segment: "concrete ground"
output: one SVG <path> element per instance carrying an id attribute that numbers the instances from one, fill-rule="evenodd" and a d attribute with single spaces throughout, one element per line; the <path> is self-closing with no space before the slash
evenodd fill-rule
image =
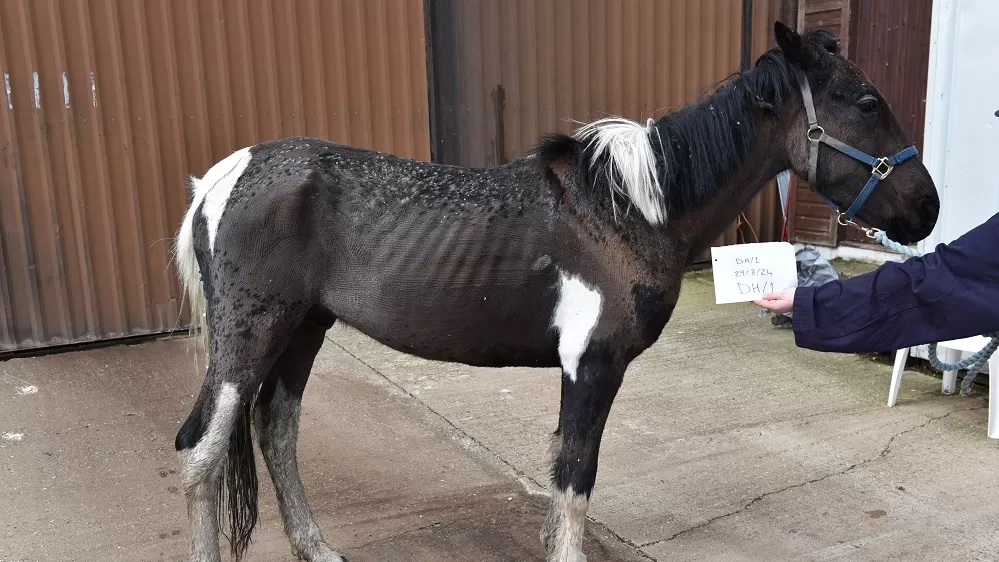
<path id="1" fill-rule="evenodd" d="M 797 350 L 790 331 L 773 328 L 751 305 L 714 306 L 709 274 L 690 275 L 676 313 L 657 345 L 633 363 L 607 425 L 587 539 L 589 562 L 659 560 L 999 560 L 999 484 L 989 476 L 999 460 L 999 442 L 986 439 L 987 405 L 980 390 L 971 397 L 941 396 L 939 378 L 907 372 L 897 408 L 885 407 L 890 367 L 866 358 Z M 392 352 L 350 329 L 337 326 L 320 354 L 306 395 L 299 452 L 305 485 L 322 528 L 351 561 L 542 561 L 537 534 L 546 500 L 535 491 L 546 480 L 547 439 L 557 420 L 559 372 L 553 370 L 481 369 L 423 361 Z M 0 362 L 0 561 L 181 561 L 186 557 L 186 518 L 172 442 L 200 384 L 183 338 Z M 269 480 L 261 473 L 262 518 L 247 560 L 292 561 L 280 524 Z"/>

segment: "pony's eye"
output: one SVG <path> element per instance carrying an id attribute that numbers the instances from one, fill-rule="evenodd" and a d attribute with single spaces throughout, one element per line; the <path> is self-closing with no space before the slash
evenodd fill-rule
<path id="1" fill-rule="evenodd" d="M 876 97 L 872 95 L 864 95 L 857 103 L 858 107 L 865 112 L 872 112 L 876 110 L 878 105 L 878 101 Z"/>

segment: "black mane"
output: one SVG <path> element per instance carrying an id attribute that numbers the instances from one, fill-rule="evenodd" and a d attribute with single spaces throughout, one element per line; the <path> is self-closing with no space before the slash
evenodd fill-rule
<path id="1" fill-rule="evenodd" d="M 751 70 L 735 73 L 724 80 L 712 95 L 660 118 L 650 131 L 651 142 L 658 155 L 659 180 L 663 193 L 663 203 L 669 218 L 681 217 L 713 197 L 728 177 L 745 159 L 756 138 L 754 124 L 758 111 L 776 111 L 797 86 L 790 64 L 779 49 L 774 48 L 762 55 Z M 605 175 L 602 171 L 606 163 L 606 157 L 591 169 L 591 150 L 582 142 L 566 133 L 544 136 L 536 150 L 538 158 L 547 163 L 573 157 L 580 178 L 598 193 L 607 193 Z"/>

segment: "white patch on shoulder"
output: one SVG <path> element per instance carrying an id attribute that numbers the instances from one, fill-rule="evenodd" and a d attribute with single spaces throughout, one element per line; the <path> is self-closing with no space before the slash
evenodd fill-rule
<path id="1" fill-rule="evenodd" d="M 576 130 L 573 136 L 582 141 L 588 141 L 594 148 L 590 166 L 596 165 L 600 157 L 606 155 L 610 164 L 604 172 L 611 189 L 612 204 L 616 195 L 623 195 L 638 209 L 650 224 L 666 223 L 666 217 L 656 155 L 651 136 L 656 131 L 652 119 L 645 125 L 619 117 L 608 117 L 585 125 Z M 658 144 L 663 145 L 661 137 Z M 614 202 L 615 215 L 617 208 Z"/>
<path id="2" fill-rule="evenodd" d="M 569 275 L 560 271 L 559 299 L 555 307 L 552 324 L 559 332 L 558 350 L 563 370 L 572 382 L 576 382 L 576 372 L 580 359 L 586 348 L 593 330 L 597 324 L 601 312 L 602 296 L 598 289 L 589 286 L 578 277 Z"/>
<path id="3" fill-rule="evenodd" d="M 246 147 L 234 152 L 210 168 L 201 179 L 191 177 L 194 191 L 194 196 L 191 207 L 192 211 L 202 204 L 201 211 L 206 220 L 209 239 L 209 250 L 214 252 L 214 242 L 225 206 L 234 186 L 251 160 L 250 147 Z"/>

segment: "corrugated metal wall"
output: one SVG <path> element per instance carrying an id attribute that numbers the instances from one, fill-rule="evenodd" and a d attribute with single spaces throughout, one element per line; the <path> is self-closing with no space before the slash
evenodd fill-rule
<path id="1" fill-rule="evenodd" d="M 933 0 L 853 0 L 851 12 L 851 60 L 856 62 L 889 103 L 893 113 L 908 136 L 922 153 L 931 21 Z M 862 245 L 870 242 L 862 231 L 850 228 L 840 230 L 840 240 Z"/>
<path id="2" fill-rule="evenodd" d="M 214 162 L 244 145 L 279 136 L 305 134 L 422 159 L 430 158 L 423 4 L 418 0 L 133 0 L 4 0 L 0 2 L 0 68 L 5 84 L 0 114 L 0 351 L 167 331 L 187 323 L 169 257 L 173 238 L 188 200 L 186 174 L 201 175 Z"/>
<path id="3" fill-rule="evenodd" d="M 531 0 L 516 2 L 506 0 L 444 1 L 435 2 L 440 18 L 453 18 L 454 29 L 444 25 L 443 33 L 455 34 L 442 40 L 455 42 L 454 52 L 435 52 L 443 67 L 439 82 L 451 92 L 442 92 L 447 131 L 439 136 L 438 156 L 443 161 L 475 166 L 495 165 L 523 155 L 535 146 L 540 135 L 552 131 L 568 132 L 583 122 L 614 114 L 642 121 L 692 102 L 740 66 L 742 35 L 742 0 L 646 0 L 623 2 L 596 0 Z M 777 239 L 779 204 L 771 185 L 747 208 L 747 217 L 761 240 Z M 751 64 L 772 42 L 772 26 L 779 7 L 779 1 L 753 1 Z M 735 243 L 739 238 L 734 224 L 718 243 Z"/>
<path id="4" fill-rule="evenodd" d="M 214 162 L 241 146 L 278 136 L 304 134 L 429 160 L 431 139 L 423 3 L 419 0 L 131 0 L 3 0 L 0 4 L 0 67 L 6 87 L 0 118 L 0 351 L 169 331 L 187 324 L 170 258 L 171 242 L 188 200 L 186 174 L 202 174 Z M 543 132 L 572 129 L 574 123 L 614 113 L 641 119 L 687 104 L 740 65 L 742 38 L 742 0 L 644 0 L 616 3 L 593 0 L 469 0 L 452 3 L 460 48 L 454 60 L 430 59 L 434 72 L 444 69 L 460 79 L 450 86 L 460 95 L 457 111 L 465 141 L 456 145 L 457 159 L 468 165 L 492 165 L 527 152 Z M 748 206 L 746 217 L 756 233 L 732 225 L 718 243 L 776 239 L 779 209 L 772 185 Z M 779 0 L 755 0 L 752 16 L 751 60 L 768 47 Z M 432 133 L 447 145 L 447 130 Z"/>

